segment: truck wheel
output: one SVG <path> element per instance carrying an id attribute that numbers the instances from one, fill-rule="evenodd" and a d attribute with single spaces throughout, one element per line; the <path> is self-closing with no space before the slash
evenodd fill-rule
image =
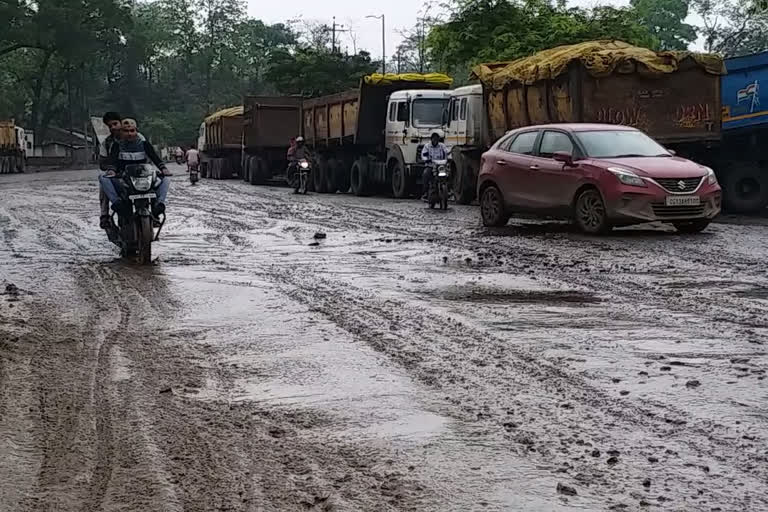
<path id="1" fill-rule="evenodd" d="M 327 182 L 326 175 L 328 170 L 327 165 L 327 160 L 323 158 L 317 158 L 313 163 L 313 168 L 312 168 L 314 187 L 315 191 L 319 193 L 326 193 L 326 188 Z"/>
<path id="2" fill-rule="evenodd" d="M 394 156 L 390 158 L 387 165 L 388 175 L 391 177 L 392 193 L 395 198 L 404 198 L 408 196 L 409 188 L 405 165 L 399 152 L 396 152 Z"/>
<path id="3" fill-rule="evenodd" d="M 202 178 L 206 178 L 208 177 L 208 173 L 207 162 L 200 161 L 200 177 Z"/>
<path id="4" fill-rule="evenodd" d="M 368 159 L 365 157 L 360 157 L 352 165 L 350 176 L 352 192 L 357 196 L 366 196 L 370 194 L 370 189 L 368 171 Z"/>
<path id="5" fill-rule="evenodd" d="M 331 194 L 335 194 L 338 188 L 337 183 L 337 170 L 339 166 L 339 161 L 334 158 L 327 159 L 326 170 L 326 192 Z"/>
<path id="6" fill-rule="evenodd" d="M 761 169 L 757 162 L 735 162 L 727 167 L 723 185 L 724 201 L 727 210 L 738 213 L 753 213 L 765 209 L 768 204 L 768 169 Z"/>
<path id="7" fill-rule="evenodd" d="M 25 159 L 23 156 L 19 156 L 21 157 L 18 157 L 17 164 L 16 168 L 18 173 L 24 173 L 25 169 Z"/>
<path id="8" fill-rule="evenodd" d="M 256 185 L 260 183 L 260 173 L 259 162 L 258 157 L 252 156 L 247 159 L 246 163 L 247 169 L 247 179 L 248 183 L 252 185 Z"/>
<path id="9" fill-rule="evenodd" d="M 474 160 L 458 151 L 454 151 L 453 155 L 452 172 L 455 172 L 454 177 L 454 190 L 458 204 L 469 204 L 474 200 L 476 191 L 476 169 L 477 165 Z"/>

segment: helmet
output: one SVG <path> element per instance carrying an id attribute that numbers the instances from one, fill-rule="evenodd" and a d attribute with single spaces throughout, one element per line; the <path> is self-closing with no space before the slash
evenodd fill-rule
<path id="1" fill-rule="evenodd" d="M 295 141 L 298 142 L 304 142 L 304 138 L 301 136 L 297 137 L 296 137 Z"/>

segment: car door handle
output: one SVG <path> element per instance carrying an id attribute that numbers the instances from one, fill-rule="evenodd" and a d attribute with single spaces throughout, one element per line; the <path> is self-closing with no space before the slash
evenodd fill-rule
<path id="1" fill-rule="evenodd" d="M 537 165 L 532 165 L 528 167 L 530 168 L 528 169 L 533 170 L 539 170 L 539 166 Z"/>
<path id="2" fill-rule="evenodd" d="M 503 166 L 507 165 L 507 162 L 503 160 L 499 160 L 498 159 L 497 164 Z"/>

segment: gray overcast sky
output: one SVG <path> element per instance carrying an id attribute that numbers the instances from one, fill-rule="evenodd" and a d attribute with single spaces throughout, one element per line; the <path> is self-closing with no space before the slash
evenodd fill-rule
<path id="1" fill-rule="evenodd" d="M 318 1 L 314 0 L 294 0 L 286 2 L 258 2 L 254 0 L 248 0 L 248 14 L 269 23 L 276 23 L 300 17 L 304 20 L 331 24 L 334 15 L 337 22 L 353 30 L 357 37 L 358 48 L 367 49 L 377 59 L 381 54 L 381 19 L 367 19 L 366 15 L 378 15 L 382 13 L 386 16 L 387 57 L 390 58 L 401 38 L 397 30 L 411 27 L 415 24 L 421 5 L 411 0 L 387 0 L 380 2 L 345 0 Z M 569 5 L 588 7 L 600 4 L 623 5 L 629 4 L 629 0 L 570 0 Z M 341 49 L 348 48 L 352 53 L 353 45 L 348 34 L 343 33 L 338 35 Z"/>

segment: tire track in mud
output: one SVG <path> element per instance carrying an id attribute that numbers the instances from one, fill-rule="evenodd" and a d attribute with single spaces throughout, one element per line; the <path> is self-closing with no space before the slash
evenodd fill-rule
<path id="1" fill-rule="evenodd" d="M 445 392 L 456 413 L 465 419 L 494 423 L 497 428 L 506 430 L 512 450 L 538 460 L 555 473 L 562 471 L 613 505 L 639 502 L 633 491 L 646 476 L 653 475 L 654 481 L 663 481 L 668 499 L 694 506 L 696 502 L 686 502 L 686 496 L 696 495 L 704 486 L 710 506 L 726 506 L 727 510 L 753 506 L 768 507 L 765 456 L 759 450 L 747 451 L 723 428 L 709 430 L 711 425 L 692 425 L 685 414 L 673 409 L 615 399 L 573 374 L 507 343 L 493 334 L 422 313 L 394 300 L 381 301 L 372 293 L 316 277 L 298 277 L 279 271 L 271 274 L 271 279 L 285 287 L 289 295 L 311 307 L 400 364 L 427 385 Z M 586 454 L 595 450 L 614 455 L 616 467 Z M 728 468 L 716 477 L 709 474 L 711 465 Z M 669 466 L 647 463 L 653 457 L 661 457 Z M 734 491 L 735 481 L 745 483 L 745 492 Z M 642 430 L 643 445 L 636 445 L 637 428 Z M 693 476 L 684 467 L 694 468 L 701 476 Z"/>

